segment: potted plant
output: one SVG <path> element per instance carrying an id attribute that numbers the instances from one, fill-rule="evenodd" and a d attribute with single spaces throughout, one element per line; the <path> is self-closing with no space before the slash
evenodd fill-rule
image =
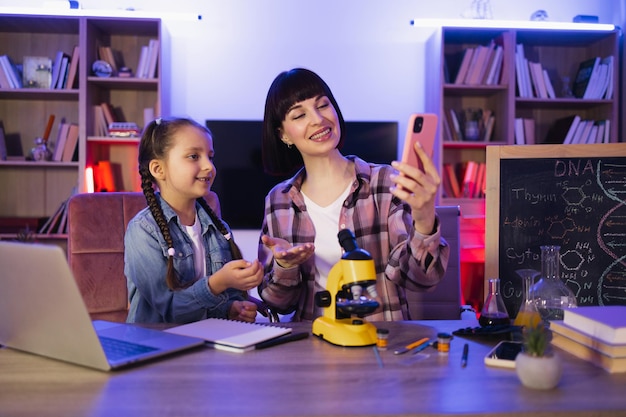
<path id="1" fill-rule="evenodd" d="M 524 386 L 535 389 L 551 389 L 557 386 L 560 380 L 562 373 L 562 367 L 560 358 L 550 348 L 550 330 L 546 328 L 542 321 L 536 324 L 524 327 L 523 332 L 523 339 L 524 349 L 516 356 L 516 372 L 519 379 Z"/>

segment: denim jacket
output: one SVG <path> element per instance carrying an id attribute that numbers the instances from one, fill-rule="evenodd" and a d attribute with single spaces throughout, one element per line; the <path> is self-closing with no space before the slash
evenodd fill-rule
<path id="1" fill-rule="evenodd" d="M 124 269 L 128 287 L 130 307 L 127 321 L 143 323 L 187 323 L 210 317 L 227 318 L 232 301 L 244 299 L 242 292 L 231 288 L 218 295 L 212 293 L 208 285 L 208 277 L 232 259 L 228 242 L 219 231 L 209 216 L 200 205 L 196 203 L 206 255 L 206 264 L 207 276 L 201 278 L 186 288 L 172 291 L 167 287 L 166 280 L 168 246 L 148 208 L 143 209 L 129 222 L 124 239 L 125 247 L 125 265 Z M 192 243 L 171 207 L 157 194 L 157 199 L 160 203 L 168 223 L 176 252 L 174 259 L 174 267 L 183 283 L 195 280 L 195 274 Z"/>

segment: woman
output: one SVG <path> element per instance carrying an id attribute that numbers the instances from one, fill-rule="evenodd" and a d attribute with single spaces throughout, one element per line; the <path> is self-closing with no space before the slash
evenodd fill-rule
<path id="1" fill-rule="evenodd" d="M 265 105 L 262 148 L 264 168 L 268 173 L 280 175 L 296 173 L 292 178 L 277 185 L 267 195 L 258 257 L 264 267 L 264 278 L 259 288 L 260 297 L 277 311 L 285 313 L 294 311 L 293 320 L 313 320 L 324 311 L 314 303 L 315 293 L 324 289 L 330 268 L 341 258 L 341 249 L 337 237 L 338 230 L 347 228 L 354 232 L 358 245 L 372 255 L 376 266 L 378 300 L 381 306 L 367 318 L 374 321 L 410 319 L 404 290 L 424 291 L 434 288 L 444 275 L 450 249 L 441 236 L 435 209 L 435 198 L 440 181 L 436 168 L 420 147 L 416 146 L 415 151 L 424 164 L 424 172 L 412 166 L 394 161 L 391 166 L 367 163 L 356 156 L 343 156 L 339 150 L 344 141 L 344 120 L 330 88 L 318 75 L 307 69 L 297 68 L 279 74 L 270 86 Z"/>

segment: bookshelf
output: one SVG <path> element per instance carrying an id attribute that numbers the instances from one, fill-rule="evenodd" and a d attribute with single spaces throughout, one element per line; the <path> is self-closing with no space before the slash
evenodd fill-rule
<path id="1" fill-rule="evenodd" d="M 87 192 L 86 168 L 96 166 L 99 161 L 108 161 L 115 169 L 118 190 L 139 190 L 139 179 L 136 173 L 138 138 L 115 138 L 96 135 L 95 106 L 105 102 L 111 104 L 122 121 L 135 122 L 141 128 L 144 124 L 144 109 L 150 108 L 155 117 L 169 112 L 162 99 L 168 94 L 164 74 L 168 60 L 163 54 L 165 41 L 160 19 L 91 17 L 87 16 L 57 16 L 0 14 L 0 55 L 8 55 L 16 64 L 20 64 L 25 56 L 48 56 L 53 61 L 58 52 L 62 51 L 71 57 L 76 45 L 79 53 L 77 81 L 71 89 L 50 89 L 32 88 L 0 89 L 0 116 L 7 138 L 21 145 L 24 155 L 28 155 L 36 138 L 43 135 L 49 115 L 56 115 L 50 139 L 54 146 L 60 122 L 75 123 L 80 127 L 77 152 L 71 162 L 14 160 L 0 161 L 0 181 L 3 185 L 0 195 L 0 219 L 10 219 L 13 225 L 21 219 L 44 219 L 52 215 L 75 188 L 80 192 Z M 159 41 L 156 76 L 152 78 L 122 77 L 115 74 L 107 78 L 97 77 L 92 70 L 92 63 L 100 58 L 99 47 L 109 46 L 115 55 L 118 67 L 137 68 L 143 45 L 147 46 L 152 38 Z M 4 233 L 0 238 L 9 238 L 14 235 Z M 44 240 L 51 237 L 41 236 Z"/>
<path id="2" fill-rule="evenodd" d="M 618 142 L 619 123 L 618 116 L 619 50 L 620 38 L 619 31 L 528 28 L 522 29 L 501 27 L 442 27 L 436 29 L 425 45 L 428 58 L 439 62 L 426 72 L 426 110 L 439 114 L 441 123 L 434 158 L 444 176 L 445 165 L 461 166 L 468 163 L 485 163 L 486 147 L 494 145 L 515 145 L 515 118 L 531 119 L 534 126 L 532 133 L 535 145 L 522 145 L 533 146 L 557 141 L 552 128 L 558 120 L 577 115 L 582 119 L 608 120 L 611 126 L 608 142 Z M 485 234 L 484 223 L 485 205 L 484 194 L 469 198 L 465 195 L 451 195 L 443 186 L 438 201 L 440 205 L 459 205 L 461 209 L 461 260 L 467 262 L 484 262 L 484 246 Z M 603 57 L 614 55 L 612 80 L 615 91 L 610 99 L 583 99 L 564 96 L 563 91 L 572 88 L 580 63 L 594 57 Z M 503 51 L 501 77 L 496 84 L 473 84 L 459 83 L 457 77 L 466 49 L 488 45 L 492 42 L 501 46 Z M 518 92 L 515 53 L 517 44 L 523 45 L 524 54 L 529 61 L 538 62 L 548 73 L 556 94 L 555 98 L 520 97 Z M 476 140 L 454 140 L 449 133 L 450 129 L 446 126 L 449 109 L 453 109 L 462 117 L 466 109 L 487 109 L 493 112 L 495 119 L 492 135 L 487 139 L 480 137 Z M 459 178 L 461 188 L 463 178 Z"/>

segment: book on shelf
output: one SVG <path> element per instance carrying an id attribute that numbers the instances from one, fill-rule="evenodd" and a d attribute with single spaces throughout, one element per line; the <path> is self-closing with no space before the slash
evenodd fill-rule
<path id="1" fill-rule="evenodd" d="M 463 54 L 463 58 L 455 79 L 454 84 L 460 85 L 464 83 L 474 52 L 474 48 L 467 48 Z"/>
<path id="2" fill-rule="evenodd" d="M 626 357 L 626 343 L 622 344 L 618 344 L 608 343 L 565 324 L 563 320 L 555 320 L 550 322 L 550 329 L 553 334 L 556 333 L 562 336 L 584 345 L 605 355 L 613 357 Z"/>
<path id="3" fill-rule="evenodd" d="M 455 141 L 464 141 L 464 135 L 461 129 L 461 126 L 459 118 L 455 110 L 451 108 L 447 111 L 452 124 L 451 127 L 452 134 Z"/>
<path id="4" fill-rule="evenodd" d="M 135 78 L 145 78 L 147 63 L 149 59 L 149 46 L 145 45 L 141 47 L 140 55 L 135 73 Z"/>
<path id="5" fill-rule="evenodd" d="M 53 89 L 57 88 L 61 66 L 63 58 L 67 56 L 61 49 L 56 54 L 53 63 L 52 62 L 51 79 L 49 85 L 49 89 Z"/>
<path id="6" fill-rule="evenodd" d="M 0 120 L 0 160 L 7 160 L 7 155 L 8 157 L 7 150 L 6 141 L 4 133 L 4 128 L 2 123 Z"/>
<path id="7" fill-rule="evenodd" d="M 528 64 L 532 83 L 535 92 L 535 96 L 539 98 L 546 99 L 548 98 L 547 88 L 545 84 L 542 65 L 538 62 L 533 62 L 529 61 Z"/>
<path id="8" fill-rule="evenodd" d="M 564 309 L 563 323 L 567 325 L 607 343 L 616 344 L 626 344 L 626 306 L 584 306 Z"/>
<path id="9" fill-rule="evenodd" d="M 59 75 L 56 86 L 54 87 L 57 89 L 64 89 L 67 80 L 69 61 L 70 58 L 68 56 L 64 56 L 61 62 L 61 66 L 59 71 Z"/>
<path id="10" fill-rule="evenodd" d="M 100 105 L 93 106 L 95 119 L 94 128 L 94 135 L 104 137 L 108 136 L 108 126 L 105 115 L 103 107 Z"/>
<path id="11" fill-rule="evenodd" d="M 535 134 L 535 120 L 532 118 L 522 118 L 523 127 L 524 143 L 529 145 L 533 145 L 536 143 Z"/>
<path id="12" fill-rule="evenodd" d="M 524 126 L 523 118 L 515 118 L 514 123 L 514 134 L 515 144 L 518 145 L 525 145 Z"/>
<path id="13" fill-rule="evenodd" d="M 79 58 L 79 45 L 75 45 L 73 50 L 72 55 L 70 59 L 70 63 L 69 68 L 67 72 L 67 79 L 64 88 L 67 89 L 73 89 L 76 84 L 77 78 Z"/>
<path id="14" fill-rule="evenodd" d="M 584 98 L 585 93 L 587 90 L 591 80 L 592 74 L 595 68 L 599 65 L 600 61 L 600 57 L 594 57 L 581 62 L 579 65 L 576 77 L 574 81 L 572 90 L 575 97 L 580 98 Z"/>
<path id="15" fill-rule="evenodd" d="M 524 98 L 529 98 L 533 97 L 533 95 L 531 83 L 529 70 L 528 61 L 525 57 L 524 48 L 523 44 L 516 44 L 515 64 L 516 72 L 516 77 L 518 89 L 518 96 Z"/>
<path id="16" fill-rule="evenodd" d="M 292 332 L 291 328 L 259 323 L 252 323 L 223 319 L 210 318 L 170 328 L 165 330 L 166 332 L 203 339 L 216 349 L 241 353 L 255 349 L 256 345 L 263 342 L 286 335 Z"/>
<path id="17" fill-rule="evenodd" d="M 544 80 L 544 82 L 548 96 L 548 98 L 552 99 L 556 98 L 556 94 L 551 80 L 548 71 L 545 69 L 543 69 L 542 72 Z"/>
<path id="18" fill-rule="evenodd" d="M 495 124 L 495 115 L 491 112 L 487 117 L 487 118 L 484 124 L 485 128 L 484 129 L 484 134 L 483 139 L 486 143 L 487 142 L 491 141 Z"/>
<path id="19" fill-rule="evenodd" d="M 454 167 L 451 163 L 443 163 L 443 176 L 447 183 L 448 189 L 447 187 L 446 193 L 449 198 L 461 198 L 461 192 L 458 179 L 457 174 Z"/>
<path id="20" fill-rule="evenodd" d="M 60 122 L 58 128 L 58 132 L 55 144 L 52 160 L 58 162 L 62 161 L 63 153 L 68 134 L 70 123 Z"/>
<path id="21" fill-rule="evenodd" d="M 59 224 L 67 205 L 67 200 L 64 200 L 52 215 L 48 219 L 42 226 L 38 232 L 40 234 L 51 234 L 56 233 L 57 227 Z"/>
<path id="22" fill-rule="evenodd" d="M 157 67 L 160 45 L 160 41 L 157 39 L 151 39 L 148 46 L 149 48 L 149 59 L 147 65 L 147 69 L 146 78 L 156 78 L 157 74 Z"/>
<path id="23" fill-rule="evenodd" d="M 2 55 L 0 58 L 0 65 L 5 73 L 10 85 L 10 88 L 23 88 L 22 79 L 22 75 L 16 66 L 8 55 Z"/>
<path id="24" fill-rule="evenodd" d="M 63 162 L 71 162 L 72 160 L 78 145 L 79 128 L 78 124 L 71 123 L 68 130 L 67 137 L 63 150 L 62 159 Z"/>
<path id="25" fill-rule="evenodd" d="M 560 333 L 553 331 L 552 334 L 551 344 L 577 357 L 603 369 L 610 373 L 617 373 L 626 372 L 626 356 L 611 356 L 604 353 L 585 344 L 565 336 Z"/>
<path id="26" fill-rule="evenodd" d="M 111 66 L 113 73 L 112 75 L 116 75 L 118 71 L 116 60 L 114 52 L 110 46 L 100 46 L 98 49 L 99 59 L 105 61 Z"/>
<path id="27" fill-rule="evenodd" d="M 602 98 L 609 99 L 613 99 L 614 83 L 614 57 L 611 55 L 603 58 L 602 63 L 606 64 L 608 69 L 607 76 L 607 83 L 606 90 Z"/>
<path id="28" fill-rule="evenodd" d="M 0 57 L 0 88 L 5 89 L 9 89 L 14 88 L 12 85 L 7 72 L 5 71 L 4 66 L 2 63 L 2 57 Z"/>
<path id="29" fill-rule="evenodd" d="M 499 84 L 500 80 L 500 76 L 503 62 L 503 47 L 500 45 L 496 45 L 493 54 L 493 58 L 490 63 L 489 69 L 486 73 L 486 77 L 483 84 L 490 85 L 495 85 Z"/>
<path id="30" fill-rule="evenodd" d="M 485 69 L 495 44 L 492 40 L 489 45 L 480 45 L 475 48 L 473 55 L 464 83 L 468 85 L 476 85 L 481 84 L 484 77 Z"/>

